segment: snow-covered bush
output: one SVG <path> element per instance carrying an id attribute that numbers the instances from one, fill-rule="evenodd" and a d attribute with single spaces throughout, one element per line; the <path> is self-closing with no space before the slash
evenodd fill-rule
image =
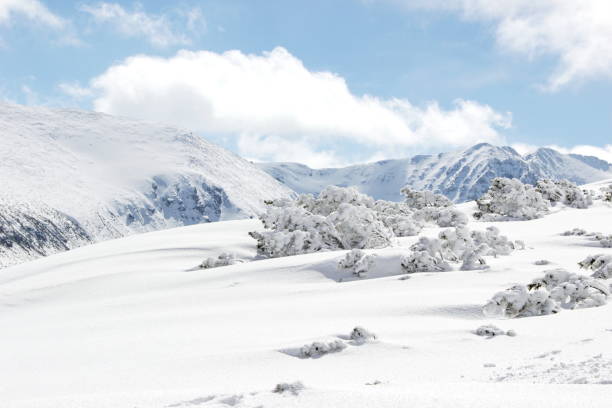
<path id="1" fill-rule="evenodd" d="M 356 326 L 352 331 L 350 335 L 351 340 L 352 340 L 358 343 L 362 343 L 375 340 L 377 338 L 375 334 L 360 326 Z"/>
<path id="2" fill-rule="evenodd" d="M 516 220 L 528 220 L 543 217 L 548 211 L 548 201 L 544 199 L 541 193 L 535 190 L 533 186 L 524 184 L 520 181 L 516 179 L 500 178 L 496 178 L 492 180 L 489 190 L 481 197 L 476 201 L 479 211 L 473 214 L 475 218 L 489 221 L 515 219 Z"/>
<path id="3" fill-rule="evenodd" d="M 535 265 L 540 266 L 546 265 L 550 264 L 550 261 L 543 259 L 539 260 L 536 260 L 534 263 Z"/>
<path id="4" fill-rule="evenodd" d="M 454 208 L 444 207 L 440 208 L 438 207 L 426 207 L 415 211 L 414 218 L 420 222 L 425 223 L 432 223 L 437 225 L 440 227 L 455 227 L 465 225 L 469 222 L 468 217 L 462 212 Z"/>
<path id="5" fill-rule="evenodd" d="M 602 279 L 608 279 L 612 278 L 612 255 L 598 254 L 588 256 L 583 260 L 578 263 L 581 268 L 593 270 L 594 272 L 591 276 L 595 278 Z"/>
<path id="6" fill-rule="evenodd" d="M 514 336 L 517 334 L 512 330 L 505 331 L 501 329 L 496 326 L 488 324 L 490 325 L 483 325 L 477 328 L 474 333 L 479 336 L 487 337 L 490 338 L 501 335 Z"/>
<path id="7" fill-rule="evenodd" d="M 556 313 L 563 309 L 570 309 L 594 307 L 605 304 L 610 293 L 608 287 L 599 280 L 594 278 L 569 272 L 561 269 L 545 271 L 544 277 L 533 281 L 527 285 L 516 285 L 504 291 L 496 293 L 483 308 L 483 312 L 488 316 L 520 317 L 535 316 Z"/>
<path id="8" fill-rule="evenodd" d="M 202 269 L 213 268 L 223 266 L 231 265 L 244 262 L 244 260 L 236 258 L 235 254 L 227 252 L 220 254 L 217 258 L 211 257 L 206 258 L 199 266 Z"/>
<path id="9" fill-rule="evenodd" d="M 411 209 L 422 209 L 428 207 L 449 207 L 453 205 L 452 201 L 442 195 L 434 193 L 430 191 L 417 191 L 412 189 L 408 186 L 404 186 L 400 191 L 405 197 L 405 201 Z"/>
<path id="10" fill-rule="evenodd" d="M 540 179 L 536 184 L 535 188 L 537 192 L 541 193 L 545 200 L 549 200 L 554 207 L 558 202 L 574 208 L 588 208 L 592 203 L 592 199 L 590 194 L 582 190 L 573 183 L 567 180 L 562 180 L 556 181 L 548 179 Z"/>
<path id="11" fill-rule="evenodd" d="M 302 382 L 298 381 L 291 383 L 281 383 L 277 384 L 272 392 L 282 394 L 286 392 L 289 392 L 294 395 L 298 395 L 299 393 L 305 389 L 305 388 Z"/>
<path id="12" fill-rule="evenodd" d="M 298 230 L 290 232 L 282 231 L 273 231 L 249 232 L 250 236 L 257 240 L 257 250 L 258 254 L 268 257 L 277 257 L 297 255 L 307 253 L 316 252 L 322 249 L 327 248 L 327 244 L 323 241 L 321 235 L 316 231 L 307 231 Z"/>
<path id="13" fill-rule="evenodd" d="M 389 202 L 381 200 L 376 201 L 352 188 L 345 188 L 330 186 L 323 190 L 318 197 L 308 194 L 301 195 L 295 200 L 279 200 L 268 202 L 267 211 L 259 217 L 267 231 L 250 233 L 258 242 L 258 254 L 269 257 L 278 257 L 319 251 L 323 250 L 379 248 L 390 245 L 392 239 L 397 236 L 415 235 L 422 229 L 423 223 L 415 219 L 413 212 L 406 204 Z"/>
<path id="14" fill-rule="evenodd" d="M 569 230 L 562 233 L 561 235 L 566 236 L 579 236 L 586 235 L 587 233 L 587 231 L 583 229 L 579 228 L 574 228 L 571 230 Z"/>
<path id="15" fill-rule="evenodd" d="M 311 344 L 303 346 L 300 350 L 300 356 L 304 358 L 317 357 L 326 354 L 334 352 L 342 351 L 347 347 L 345 343 L 340 340 L 334 340 L 326 342 L 315 342 Z"/>
<path id="16" fill-rule="evenodd" d="M 372 208 L 377 213 L 379 217 L 388 228 L 392 229 L 395 236 L 401 237 L 417 235 L 422 229 L 424 223 L 416 219 L 414 213 L 406 204 L 386 201 L 382 200 L 377 200 Z"/>
<path id="17" fill-rule="evenodd" d="M 612 202 L 612 184 L 610 184 L 606 186 L 601 188 L 602 196 L 602 200 L 608 202 Z"/>
<path id="18" fill-rule="evenodd" d="M 433 256 L 426 251 L 414 251 L 407 255 L 401 257 L 401 265 L 405 272 L 409 273 L 420 272 L 440 272 L 452 270 L 451 266 L 443 259 L 438 256 Z"/>
<path id="19" fill-rule="evenodd" d="M 506 236 L 500 235 L 499 229 L 492 226 L 483 231 L 472 231 L 464 226 L 441 231 L 437 238 L 420 237 L 419 241 L 410 247 L 411 253 L 401 258 L 401 264 L 406 273 L 421 272 L 436 272 L 453 270 L 449 262 L 461 262 L 460 270 L 475 270 L 488 268 L 484 256 L 509 255 L 514 249 L 514 245 Z"/>
<path id="20" fill-rule="evenodd" d="M 375 259 L 376 255 L 372 254 L 367 254 L 363 251 L 359 249 L 353 249 L 345 255 L 338 263 L 338 269 L 345 270 L 349 270 L 355 275 L 359 277 L 363 277 L 373 267 L 375 263 Z"/>
<path id="21" fill-rule="evenodd" d="M 515 286 L 495 294 L 487 303 L 482 310 L 486 316 L 521 317 L 542 315 L 556 313 L 560 310 L 559 305 L 551 299 L 548 292 L 544 289 L 529 291 L 525 285 L 515 285 Z"/>

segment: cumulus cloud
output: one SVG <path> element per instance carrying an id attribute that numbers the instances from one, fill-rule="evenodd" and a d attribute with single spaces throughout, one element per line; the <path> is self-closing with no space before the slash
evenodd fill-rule
<path id="1" fill-rule="evenodd" d="M 80 9 L 93 17 L 94 21 L 101 24 L 110 24 L 120 33 L 129 37 L 143 37 L 156 47 L 166 47 L 176 45 L 185 45 L 191 43 L 190 35 L 198 35 L 205 26 L 205 21 L 200 9 L 194 8 L 189 10 L 175 9 L 172 14 L 162 14 L 158 15 L 146 13 L 138 2 L 132 11 L 127 10 L 119 4 L 102 2 L 97 4 L 82 5 Z"/>
<path id="2" fill-rule="evenodd" d="M 502 2 L 486 0 L 391 0 L 412 7 L 459 12 L 467 19 L 494 23 L 496 41 L 503 49 L 524 54 L 530 57 L 546 54 L 558 57 L 557 69 L 550 75 L 546 88 L 554 91 L 570 83 L 597 78 L 612 78 L 612 1 L 608 0 L 506 0 Z"/>
<path id="3" fill-rule="evenodd" d="M 370 156 L 373 148 L 393 156 L 400 156 L 412 148 L 450 148 L 464 146 L 483 141 L 498 143 L 504 141 L 499 130 L 511 126 L 511 115 L 473 101 L 457 100 L 449 110 L 434 102 L 418 107 L 403 99 L 382 99 L 374 96 L 353 94 L 341 76 L 328 72 L 314 72 L 307 69 L 300 60 L 281 47 L 259 55 L 245 54 L 239 51 L 229 51 L 224 53 L 181 51 L 169 58 L 138 55 L 112 66 L 91 81 L 90 87 L 95 96 L 94 108 L 99 111 L 170 123 L 209 133 L 234 136 L 241 154 L 255 159 L 270 160 L 286 160 L 301 152 L 310 157 L 310 164 L 329 165 L 339 157 L 346 157 L 346 153 L 321 147 L 341 140 L 344 151 L 365 148 Z"/>
<path id="4" fill-rule="evenodd" d="M 63 29 L 66 25 L 66 21 L 52 12 L 43 4 L 37 0 L 0 0 L 0 24 L 10 24 L 12 19 L 17 16 L 26 18 L 44 26 L 56 29 Z"/>

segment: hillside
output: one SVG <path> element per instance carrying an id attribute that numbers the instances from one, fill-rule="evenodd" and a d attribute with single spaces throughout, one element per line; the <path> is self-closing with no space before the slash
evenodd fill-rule
<path id="1" fill-rule="evenodd" d="M 57 110 L 0 103 L 0 128 L 2 132 L 2 147 L 0 151 L 0 267 L 89 243 L 136 233 L 212 221 L 251 217 L 262 209 L 264 200 L 290 196 L 292 192 L 252 164 L 190 132 L 175 128 L 96 113 L 76 110 Z"/>
<path id="2" fill-rule="evenodd" d="M 612 177 L 612 165 L 596 158 L 576 155 L 565 155 L 551 149 L 542 148 L 527 156 L 522 156 L 510 147 L 499 147 L 483 143 L 464 150 L 434 155 L 421 155 L 399 160 L 388 160 L 367 164 L 351 166 L 343 168 L 313 169 L 298 163 L 262 163 L 257 165 L 278 180 L 299 193 L 317 193 L 328 185 L 347 186 L 355 186 L 362 192 L 375 198 L 396 201 L 401 201 L 400 189 L 406 184 L 420 190 L 429 190 L 443 194 L 455 202 L 462 202 L 476 199 L 486 191 L 492 179 L 496 177 L 516 178 L 527 183 L 533 183 L 540 178 L 568 179 L 578 184 L 588 183 Z"/>
<path id="3" fill-rule="evenodd" d="M 589 209 L 557 208 L 544 218 L 528 221 L 487 223 L 471 220 L 468 227 L 480 231 L 493 224 L 510 238 L 524 240 L 527 249 L 514 251 L 510 256 L 489 257 L 490 270 L 402 274 L 398 258 L 418 237 L 401 238 L 393 247 L 376 250 L 378 268 L 367 278 L 340 283 L 336 264 L 346 251 L 323 252 L 282 258 L 257 260 L 255 242 L 246 233 L 262 228 L 257 219 L 202 224 L 131 236 L 88 246 L 5 269 L 0 276 L 0 367 L 3 406 L 8 408 L 103 407 L 125 408 L 138 407 L 396 407 L 401 406 L 530 408 L 538 401 L 553 407 L 607 406 L 612 382 L 611 321 L 612 305 L 576 310 L 562 310 L 559 314 L 511 319 L 485 318 L 481 307 L 496 291 L 543 276 L 544 270 L 562 268 L 579 273 L 577 262 L 594 253 L 612 254 L 612 249 L 597 247 L 584 236 L 560 236 L 563 231 L 577 227 L 612 235 L 610 204 L 599 201 Z M 347 341 L 347 349 L 316 358 L 297 358 L 294 350 L 313 341 L 343 339 L 358 324 L 377 334 L 375 342 L 357 345 Z M 205 258 L 226 251 L 233 251 L 247 263 L 205 270 L 194 268 Z M 479 337 L 473 333 L 478 326 L 491 323 L 505 330 L 514 330 L 517 336 Z M 277 383 L 301 381 L 305 388 L 280 394 L 272 392 Z M 471 201 L 457 206 L 468 214 L 475 208 Z M 423 235 L 437 236 L 439 228 L 428 228 Z M 549 259 L 550 265 L 537 266 L 534 260 Z"/>

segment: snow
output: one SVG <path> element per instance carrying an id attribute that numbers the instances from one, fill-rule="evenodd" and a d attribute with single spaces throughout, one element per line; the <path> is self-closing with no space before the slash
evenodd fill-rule
<path id="1" fill-rule="evenodd" d="M 77 223 L 77 227 L 36 235 L 36 229 L 20 228 L 6 242 L 0 235 L 0 267 L 92 242 L 144 232 L 198 223 L 255 216 L 264 209 L 264 200 L 290 198 L 293 192 L 247 161 L 186 130 L 97 113 L 67 109 L 57 110 L 38 107 L 29 107 L 0 102 L 0 128 L 2 132 L 2 144 L 0 148 L 0 215 L 0 227 L 15 228 L 24 214 L 48 226 Z"/>
<path id="2" fill-rule="evenodd" d="M 516 178 L 525 183 L 534 184 L 539 179 L 567 179 L 579 184 L 590 183 L 612 177 L 612 165 L 590 156 L 566 155 L 551 149 L 542 148 L 530 155 L 522 156 L 509 146 L 496 147 L 483 142 L 467 149 L 434 155 L 420 155 L 405 159 L 389 160 L 341 168 L 313 169 L 299 163 L 261 163 L 257 165 L 275 178 L 297 192 L 316 194 L 329 185 L 353 186 L 376 199 L 399 201 L 403 199 L 400 190 L 406 185 L 417 190 L 428 190 L 442 194 L 456 202 L 463 202 L 476 199 L 486 192 L 492 179 L 496 177 Z"/>
<path id="3" fill-rule="evenodd" d="M 336 266 L 348 251 L 333 251 L 269 259 L 259 259 L 250 231 L 264 229 L 258 220 L 252 219 L 194 225 L 109 240 L 4 269 L 0 275 L 0 392 L 3 408 L 80 407 L 316 407 L 459 407 L 608 406 L 612 379 L 612 304 L 585 309 L 565 310 L 553 315 L 510 319 L 486 318 L 481 309 L 497 291 L 541 277 L 545 270 L 560 268 L 580 273 L 577 263 L 592 254 L 612 254 L 612 250 L 578 236 L 562 236 L 562 232 L 576 228 L 612 235 L 612 206 L 599 200 L 587 210 L 559 206 L 545 217 L 529 221 L 479 222 L 471 220 L 467 227 L 477 231 L 495 225 L 503 235 L 524 241 L 527 249 L 513 251 L 509 256 L 487 257 L 488 270 L 403 274 L 399 260 L 420 237 L 398 237 L 393 247 L 363 251 L 377 256 L 374 266 L 361 278 Z M 286 351 L 317 343 L 343 342 L 341 350 L 312 358 L 297 358 Z M 232 253 L 244 263 L 208 269 L 197 268 L 204 258 L 218 258 L 223 253 Z M 476 329 L 489 324 L 516 336 L 478 337 Z M 377 338 L 366 342 L 352 342 L 350 335 L 355 327 L 365 328 Z M 426 227 L 420 235 L 438 237 L 440 228 Z M 458 205 L 467 215 L 476 211 L 475 202 Z M 534 265 L 540 259 L 549 259 L 550 265 Z"/>

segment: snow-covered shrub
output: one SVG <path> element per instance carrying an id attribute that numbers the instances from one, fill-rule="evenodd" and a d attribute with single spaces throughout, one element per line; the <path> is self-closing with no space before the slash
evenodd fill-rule
<path id="1" fill-rule="evenodd" d="M 464 213 L 454 208 L 442 207 L 443 208 L 433 207 L 425 207 L 415 212 L 414 217 L 417 220 L 423 223 L 432 223 L 437 225 L 440 227 L 453 227 L 465 225 L 468 223 L 469 219 Z"/>
<path id="2" fill-rule="evenodd" d="M 462 257 L 461 255 L 462 263 L 460 269 L 463 270 L 469 270 L 488 269 L 489 267 L 483 257 L 490 249 L 487 244 L 481 244 L 477 247 L 471 246 L 463 252 Z"/>
<path id="3" fill-rule="evenodd" d="M 415 251 L 401 258 L 401 265 L 405 272 L 409 273 L 420 272 L 439 272 L 452 270 L 451 266 L 443 259 L 437 256 L 433 256 L 426 251 Z"/>
<path id="4" fill-rule="evenodd" d="M 590 194 L 585 192 L 579 188 L 573 183 L 567 180 L 562 180 L 556 181 L 548 179 L 540 179 L 536 184 L 535 189 L 547 200 L 553 205 L 560 203 L 576 208 L 588 208 L 592 203 L 592 199 Z"/>
<path id="5" fill-rule="evenodd" d="M 411 235 L 420 231 L 421 226 L 411 220 L 412 211 L 403 204 L 376 201 L 352 188 L 345 188 L 330 186 L 323 190 L 318 197 L 307 194 L 299 196 L 295 201 L 280 200 L 268 202 L 267 211 L 259 217 L 267 231 L 250 233 L 258 242 L 258 254 L 270 257 L 278 257 L 319 251 L 321 250 L 377 248 L 388 246 L 395 235 Z"/>
<path id="6" fill-rule="evenodd" d="M 521 317 L 542 315 L 560 312 L 559 305 L 550 298 L 548 291 L 541 289 L 529 291 L 525 285 L 515 285 L 515 286 L 495 294 L 487 303 L 482 310 L 486 316 Z"/>
<path id="7" fill-rule="evenodd" d="M 501 335 L 515 336 L 517 334 L 512 330 L 504 331 L 496 326 L 488 324 L 490 325 L 483 325 L 477 328 L 474 333 L 479 336 L 481 336 L 490 338 Z"/>
<path id="8" fill-rule="evenodd" d="M 242 259 L 237 259 L 234 253 L 225 252 L 227 253 L 221 253 L 217 258 L 211 257 L 206 258 L 199 266 L 202 269 L 213 268 L 223 266 L 231 265 L 244 262 Z"/>
<path id="9" fill-rule="evenodd" d="M 535 265 L 540 266 L 546 265 L 550 264 L 550 261 L 543 259 L 539 260 L 536 260 L 534 263 Z"/>
<path id="10" fill-rule="evenodd" d="M 351 340 L 356 341 L 354 342 L 362 343 L 375 340 L 377 338 L 375 334 L 360 326 L 356 326 L 352 331 L 350 335 Z"/>
<path id="11" fill-rule="evenodd" d="M 515 249 L 520 250 L 525 250 L 526 248 L 525 242 L 521 240 L 516 240 L 515 239 L 514 244 Z"/>
<path id="12" fill-rule="evenodd" d="M 276 385 L 273 391 L 275 393 L 284 394 L 282 393 L 289 392 L 294 395 L 298 395 L 299 393 L 305 389 L 305 388 L 302 382 L 298 381 L 291 383 L 280 383 Z"/>
<path id="13" fill-rule="evenodd" d="M 608 279 L 612 278 L 612 255 L 598 254 L 588 256 L 583 260 L 578 263 L 581 268 L 593 270 L 594 272 L 591 276 L 595 278 L 602 279 Z"/>
<path id="14" fill-rule="evenodd" d="M 363 251 L 359 249 L 353 249 L 345 255 L 338 263 L 338 269 L 345 270 L 349 270 L 355 275 L 359 277 L 363 277 L 374 266 L 375 262 L 375 254 L 367 254 Z"/>
<path id="15" fill-rule="evenodd" d="M 612 235 L 609 235 L 599 240 L 601 246 L 607 248 L 612 248 Z"/>
<path id="16" fill-rule="evenodd" d="M 437 238 L 420 237 L 419 241 L 410 247 L 411 253 L 402 257 L 401 264 L 405 271 L 409 273 L 418 272 L 436 272 L 453 270 L 448 262 L 461 262 L 460 270 L 475 270 L 488 268 L 484 256 L 509 255 L 514 249 L 514 245 L 506 236 L 500 235 L 499 229 L 492 226 L 483 231 L 473 231 L 463 226 L 441 231 Z"/>
<path id="17" fill-rule="evenodd" d="M 528 220 L 541 217 L 548 212 L 548 201 L 543 198 L 541 193 L 535 190 L 533 186 L 524 184 L 520 181 L 516 179 L 500 178 L 494 178 L 488 191 L 476 201 L 479 211 L 474 213 L 474 217 L 478 219 L 494 221 L 507 219 Z"/>
<path id="18" fill-rule="evenodd" d="M 612 202 L 612 184 L 608 184 L 610 185 L 601 188 L 602 196 L 602 200 L 608 202 Z"/>
<path id="19" fill-rule="evenodd" d="M 341 241 L 341 248 L 347 249 L 356 248 L 380 248 L 390 245 L 391 240 L 394 236 L 392 231 L 383 224 L 378 218 L 376 213 L 372 210 L 363 206 L 357 206 L 346 203 L 342 203 L 337 210 L 328 215 L 328 219 L 335 228 Z"/>
<path id="20" fill-rule="evenodd" d="M 417 220 L 415 217 L 413 212 L 406 204 L 386 201 L 382 200 L 377 200 L 372 208 L 387 227 L 392 229 L 395 236 L 401 237 L 417 235 L 423 228 L 423 222 Z"/>
<path id="21" fill-rule="evenodd" d="M 520 317 L 544 315 L 558 312 L 562 309 L 570 309 L 594 307 L 605 304 L 610 293 L 606 285 L 599 280 L 594 278 L 569 272 L 561 269 L 545 271 L 544 277 L 533 281 L 527 285 L 516 285 L 509 289 L 498 293 L 484 306 L 483 311 L 488 316 Z"/>
<path id="22" fill-rule="evenodd" d="M 300 356 L 304 358 L 315 357 L 334 352 L 342 351 L 347 347 L 345 343 L 340 340 L 333 340 L 328 342 L 315 342 L 311 344 L 303 346 L 300 350 Z"/>
<path id="23" fill-rule="evenodd" d="M 490 249 L 486 255 L 497 257 L 499 255 L 508 255 L 515 249 L 514 244 L 506 237 L 508 236 L 501 235 L 499 229 L 494 226 L 488 226 L 485 231 L 472 231 L 471 235 L 474 245 L 486 244 Z"/>
<path id="24" fill-rule="evenodd" d="M 579 236 L 586 235 L 587 233 L 587 231 L 583 229 L 579 228 L 574 228 L 571 230 L 569 230 L 562 233 L 561 235 L 566 236 Z"/>
<path id="25" fill-rule="evenodd" d="M 289 256 L 314 252 L 326 248 L 326 244 L 322 239 L 320 234 L 316 231 L 305 231 L 298 230 L 290 232 L 282 231 L 273 231 L 249 232 L 250 236 L 257 240 L 257 250 L 258 254 L 268 257 L 276 257 Z"/>
<path id="26" fill-rule="evenodd" d="M 405 185 L 400 191 L 405 197 L 405 201 L 411 209 L 422 209 L 428 207 L 449 207 L 453 205 L 452 201 L 440 194 L 436 194 L 430 191 L 416 191 Z"/>

